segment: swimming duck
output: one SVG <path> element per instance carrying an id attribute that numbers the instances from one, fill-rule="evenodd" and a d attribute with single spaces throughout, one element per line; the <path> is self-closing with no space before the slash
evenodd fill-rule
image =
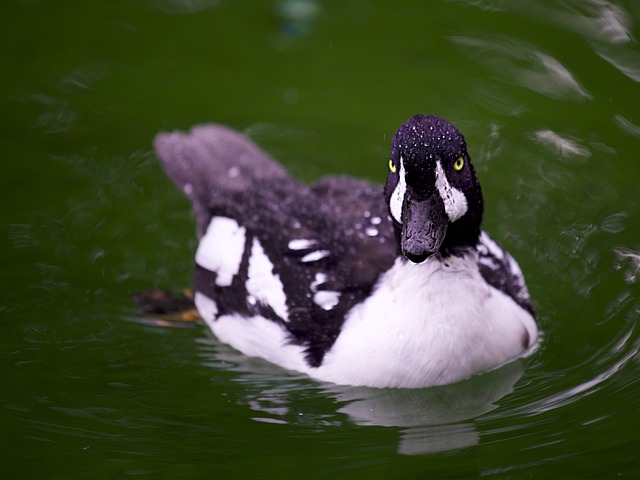
<path id="1" fill-rule="evenodd" d="M 524 355 L 536 345 L 538 334 L 532 303 L 520 268 L 514 259 L 482 230 L 483 201 L 480 185 L 461 132 L 448 121 L 434 115 L 415 115 L 402 125 L 392 139 L 385 189 L 362 180 L 341 176 L 328 176 L 308 185 L 292 179 L 283 168 L 245 136 L 222 125 L 195 126 L 189 133 L 158 133 L 153 145 L 167 174 L 191 201 L 196 214 L 199 243 L 195 256 L 194 301 L 199 313 L 218 339 L 245 353 L 323 381 L 346 385 L 417 388 L 456 382 Z"/>

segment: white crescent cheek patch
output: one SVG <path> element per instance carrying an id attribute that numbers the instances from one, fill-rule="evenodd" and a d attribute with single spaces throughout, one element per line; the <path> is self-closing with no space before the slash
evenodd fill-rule
<path id="1" fill-rule="evenodd" d="M 451 186 L 441 165 L 439 160 L 436 164 L 436 187 L 443 201 L 446 212 L 450 222 L 454 222 L 463 216 L 467 212 L 468 206 L 467 200 L 464 194 L 459 190 Z"/>
<path id="2" fill-rule="evenodd" d="M 390 211 L 392 216 L 398 223 L 402 223 L 402 208 L 406 190 L 406 185 L 404 164 L 402 158 L 400 158 L 399 181 L 391 196 L 390 201 Z"/>
<path id="3" fill-rule="evenodd" d="M 468 208 L 467 200 L 463 192 L 456 188 L 451 186 L 441 165 L 440 160 L 436 164 L 436 176 L 435 185 L 441 198 L 443 201 L 446 213 L 450 222 L 454 222 L 466 214 Z M 406 191 L 405 169 L 402 158 L 400 160 L 399 181 L 390 198 L 390 211 L 392 216 L 398 223 L 402 223 L 402 213 L 403 203 Z"/>

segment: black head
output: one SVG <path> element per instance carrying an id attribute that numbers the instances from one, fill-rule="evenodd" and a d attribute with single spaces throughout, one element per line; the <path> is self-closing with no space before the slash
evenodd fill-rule
<path id="1" fill-rule="evenodd" d="M 476 173 L 471 163 L 464 138 L 457 128 L 446 120 L 432 115 L 415 115 L 400 127 L 392 140 L 389 165 L 390 171 L 385 187 L 385 194 L 400 243 L 402 255 L 415 263 L 419 263 L 438 252 L 446 253 L 459 247 L 475 245 L 479 238 L 483 207 L 482 195 Z"/>

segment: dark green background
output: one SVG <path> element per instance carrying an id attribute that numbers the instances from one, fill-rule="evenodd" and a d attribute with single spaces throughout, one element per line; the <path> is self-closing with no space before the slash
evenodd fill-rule
<path id="1" fill-rule="evenodd" d="M 0 449 L 2 478 L 415 478 L 636 478 L 640 473 L 639 291 L 640 249 L 640 90 L 640 3 L 631 0 L 515 1 L 267 1 L 184 0 L 8 1 L 0 18 L 0 149 L 3 161 L 0 332 Z M 194 225 L 187 202 L 161 172 L 150 146 L 154 133 L 214 120 L 245 131 L 301 179 L 309 181 L 330 173 L 347 173 L 382 183 L 386 174 L 389 139 L 405 119 L 418 112 L 443 115 L 461 127 L 482 180 L 486 203 L 485 228 L 514 254 L 525 271 L 543 333 L 541 347 L 531 358 L 452 387 L 418 391 L 351 389 L 318 383 L 238 355 L 211 338 L 203 325 L 157 324 L 137 316 L 132 295 L 150 287 L 188 286 L 195 244 Z"/>

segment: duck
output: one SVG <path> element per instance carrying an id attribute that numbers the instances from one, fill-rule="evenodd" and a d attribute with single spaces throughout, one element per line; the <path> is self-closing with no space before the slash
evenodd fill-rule
<path id="1" fill-rule="evenodd" d="M 530 354 L 538 343 L 538 329 L 530 296 L 519 263 L 481 228 L 484 207 L 481 187 L 461 131 L 440 116 L 417 114 L 401 125 L 391 140 L 384 186 L 348 176 L 330 175 L 308 184 L 292 178 L 280 164 L 243 134 L 220 124 L 202 124 L 185 131 L 160 132 L 153 141 L 156 154 L 167 175 L 193 204 L 199 241 L 195 254 L 193 297 L 198 313 L 218 340 L 251 357 L 258 357 L 291 371 L 301 372 L 321 382 L 379 388 L 423 388 L 458 382 Z"/>

